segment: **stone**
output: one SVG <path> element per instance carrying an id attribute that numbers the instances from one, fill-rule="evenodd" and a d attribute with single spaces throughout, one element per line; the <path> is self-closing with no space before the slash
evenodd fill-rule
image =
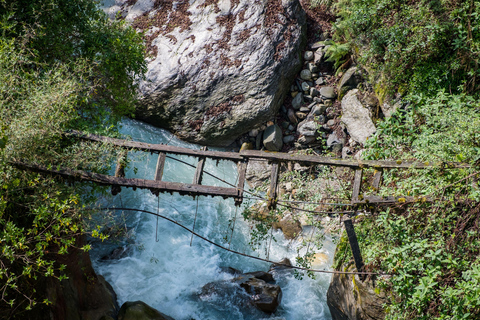
<path id="1" fill-rule="evenodd" d="M 376 127 L 371 119 L 369 110 L 362 105 L 357 96 L 358 89 L 355 89 L 348 92 L 342 100 L 341 104 L 342 106 L 342 116 L 341 120 L 346 126 L 348 132 L 354 141 L 364 144 L 368 138 L 376 132 Z"/>
<path id="2" fill-rule="evenodd" d="M 317 133 L 318 125 L 315 121 L 311 120 L 305 120 L 300 123 L 297 128 L 297 132 L 301 135 L 306 136 L 313 136 L 313 137 L 317 136 Z"/>
<path id="3" fill-rule="evenodd" d="M 326 123 L 326 124 L 331 130 L 335 125 L 335 120 L 331 119 L 332 120 L 328 120 Z"/>
<path id="4" fill-rule="evenodd" d="M 277 263 L 272 264 L 269 269 L 268 273 L 272 273 L 275 277 L 276 274 L 283 274 L 283 273 L 292 271 L 293 269 L 288 267 L 291 267 L 292 265 L 291 261 L 287 258 L 285 258 L 283 259 Z"/>
<path id="5" fill-rule="evenodd" d="M 385 317 L 384 305 L 388 302 L 385 291 L 378 287 L 375 287 L 376 281 L 362 281 L 358 275 L 342 274 L 334 274 L 331 279 L 330 285 L 327 292 L 327 303 L 333 320 L 360 319 L 379 320 L 383 320 Z M 349 267 L 343 265 L 337 270 L 348 271 L 354 271 L 356 270 L 352 262 Z"/>
<path id="6" fill-rule="evenodd" d="M 258 135 L 259 131 L 258 129 L 254 129 L 250 131 L 249 134 L 250 137 L 256 137 Z"/>
<path id="7" fill-rule="evenodd" d="M 271 8 L 270 3 L 241 0 L 221 3 L 222 10 L 216 10 L 216 4 L 205 5 L 205 0 L 192 0 L 180 5 L 171 5 L 171 1 L 140 0 L 136 1 L 113 1 L 102 1 L 103 10 L 113 19 L 119 14 L 137 30 L 145 32 L 148 68 L 145 80 L 139 81 L 139 102 L 136 107 L 136 118 L 156 126 L 168 129 L 184 140 L 197 143 L 219 146 L 228 146 L 240 136 L 272 117 L 279 109 L 295 77 L 303 67 L 297 53 L 303 51 L 305 46 L 306 15 L 298 0 L 284 0 Z M 286 23 L 269 23 L 270 15 Z M 182 22 L 175 21 L 179 16 Z"/>
<path id="8" fill-rule="evenodd" d="M 391 117 L 393 113 L 395 113 L 398 108 L 402 105 L 401 101 L 396 102 L 387 102 L 387 101 L 380 105 L 380 106 L 385 118 L 387 118 Z"/>
<path id="9" fill-rule="evenodd" d="M 303 94 L 301 92 L 297 94 L 292 101 L 292 107 L 296 110 L 298 110 L 303 103 L 304 103 Z"/>
<path id="10" fill-rule="evenodd" d="M 312 75 L 318 72 L 318 67 L 313 63 L 308 63 L 308 68 L 312 74 Z"/>
<path id="11" fill-rule="evenodd" d="M 240 151 L 251 150 L 253 150 L 253 144 L 249 142 L 245 142 L 241 144 Z"/>
<path id="12" fill-rule="evenodd" d="M 275 124 L 270 126 L 266 128 L 263 134 L 263 144 L 267 150 L 272 151 L 279 151 L 283 148 L 282 133 L 281 128 L 277 125 Z"/>
<path id="13" fill-rule="evenodd" d="M 109 254 L 102 257 L 101 260 L 117 260 L 130 256 L 133 252 L 133 247 L 130 245 L 126 245 L 128 246 L 123 246 L 116 248 L 109 253 Z"/>
<path id="14" fill-rule="evenodd" d="M 271 170 L 271 166 L 266 161 L 262 161 L 250 159 L 247 166 L 246 178 L 248 185 L 252 188 L 256 188 L 261 186 L 264 182 L 270 178 Z"/>
<path id="15" fill-rule="evenodd" d="M 319 92 L 315 87 L 311 87 L 310 90 L 310 96 L 315 97 L 319 95 Z"/>
<path id="16" fill-rule="evenodd" d="M 285 188 L 287 192 L 291 192 L 293 190 L 293 186 L 292 182 L 286 182 L 285 184 Z"/>
<path id="17" fill-rule="evenodd" d="M 244 273 L 247 275 L 251 275 L 256 278 L 264 281 L 268 283 L 275 283 L 275 281 L 272 274 L 269 273 L 264 271 L 256 271 L 252 272 Z"/>
<path id="18" fill-rule="evenodd" d="M 294 239 L 301 234 L 302 230 L 302 227 L 300 222 L 293 217 L 291 213 L 287 213 L 281 220 L 277 222 L 274 222 L 273 225 L 274 230 L 279 229 L 281 229 L 285 237 L 285 239 L 290 240 Z"/>
<path id="19" fill-rule="evenodd" d="M 259 132 L 259 133 L 256 137 L 255 144 L 255 148 L 256 150 L 260 150 L 262 147 L 263 136 L 263 132 Z"/>
<path id="20" fill-rule="evenodd" d="M 166 315 L 151 307 L 145 303 L 141 301 L 130 302 L 126 301 L 121 307 L 118 315 L 118 320 L 174 320 L 173 318 Z"/>
<path id="21" fill-rule="evenodd" d="M 316 42 L 311 45 L 311 49 L 314 50 L 314 49 L 323 48 L 325 45 L 324 41 L 318 41 Z"/>
<path id="22" fill-rule="evenodd" d="M 345 139 L 338 136 L 336 132 L 332 132 L 328 137 L 326 143 L 327 147 L 331 147 L 335 145 L 341 145 L 342 148 L 345 142 Z"/>
<path id="23" fill-rule="evenodd" d="M 352 150 L 351 147 L 343 147 L 342 150 L 342 159 L 345 159 L 352 154 Z"/>
<path id="24" fill-rule="evenodd" d="M 323 115 L 319 115 L 315 117 L 316 121 L 319 125 L 323 125 L 325 122 L 325 117 Z"/>
<path id="25" fill-rule="evenodd" d="M 302 83 L 302 90 L 307 93 L 309 92 L 310 88 L 311 87 L 307 84 L 309 83 L 303 82 Z"/>
<path id="26" fill-rule="evenodd" d="M 281 124 L 282 128 L 287 129 L 290 123 L 287 121 L 283 121 Z"/>
<path id="27" fill-rule="evenodd" d="M 353 67 L 349 68 L 342 76 L 339 82 L 337 87 L 337 91 L 340 92 L 343 87 L 349 87 L 353 88 L 357 86 L 358 82 L 358 77 L 356 77 L 357 67 Z"/>
<path id="28" fill-rule="evenodd" d="M 295 111 L 293 109 L 289 109 L 287 113 L 287 116 L 290 122 L 296 124 L 298 121 L 297 116 L 296 118 Z"/>
<path id="29" fill-rule="evenodd" d="M 297 140 L 299 144 L 306 145 L 312 143 L 316 141 L 316 137 L 310 136 L 302 136 Z"/>
<path id="30" fill-rule="evenodd" d="M 317 104 L 312 110 L 313 114 L 316 115 L 323 115 L 325 112 L 327 107 L 325 105 L 321 104 Z"/>
<path id="31" fill-rule="evenodd" d="M 309 113 L 310 112 L 310 108 L 306 107 L 301 107 L 299 110 L 299 112 L 305 113 Z"/>
<path id="32" fill-rule="evenodd" d="M 288 136 L 284 136 L 283 139 L 284 144 L 288 144 L 293 142 L 295 141 L 295 137 L 292 135 L 286 135 Z"/>
<path id="33" fill-rule="evenodd" d="M 304 80 L 312 80 L 312 78 L 311 71 L 307 69 L 303 69 L 300 74 L 300 78 Z"/>
<path id="34" fill-rule="evenodd" d="M 309 95 L 304 95 L 304 100 L 307 102 L 311 102 L 313 99 L 313 97 Z"/>
<path id="35" fill-rule="evenodd" d="M 306 118 L 307 114 L 303 112 L 297 111 L 295 114 L 298 119 L 302 120 Z"/>
<path id="36" fill-rule="evenodd" d="M 289 131 L 292 132 L 295 130 L 295 126 L 291 124 L 288 128 Z"/>
<path id="37" fill-rule="evenodd" d="M 319 92 L 321 96 L 327 99 L 335 99 L 336 97 L 335 89 L 332 87 L 323 87 L 321 88 L 320 88 Z"/>
<path id="38" fill-rule="evenodd" d="M 315 81 L 316 86 L 317 85 L 323 85 L 325 82 L 324 78 L 320 77 Z"/>
<path id="39" fill-rule="evenodd" d="M 313 59 L 314 57 L 314 52 L 312 51 L 305 51 L 304 55 L 304 59 L 305 61 L 309 61 Z"/>
<path id="40" fill-rule="evenodd" d="M 314 55 L 314 59 L 313 61 L 316 66 L 320 65 L 323 59 L 324 55 L 323 47 L 315 51 Z"/>

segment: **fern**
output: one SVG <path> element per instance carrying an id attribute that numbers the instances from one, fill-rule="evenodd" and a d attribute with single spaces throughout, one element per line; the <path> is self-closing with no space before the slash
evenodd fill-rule
<path id="1" fill-rule="evenodd" d="M 326 61 L 335 63 L 334 64 L 334 68 L 339 72 L 343 65 L 344 66 L 350 59 L 350 44 L 348 43 L 332 43 L 330 47 L 326 50 L 325 55 L 327 57 Z"/>

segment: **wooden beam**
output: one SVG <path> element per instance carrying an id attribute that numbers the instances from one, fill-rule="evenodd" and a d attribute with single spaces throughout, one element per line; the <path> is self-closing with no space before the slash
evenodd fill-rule
<path id="1" fill-rule="evenodd" d="M 155 144 L 119 139 L 84 133 L 72 130 L 68 134 L 82 139 L 113 144 L 125 148 L 145 151 L 150 152 L 160 152 L 199 157 L 206 157 L 216 159 L 225 160 L 240 161 L 244 159 L 239 153 L 233 152 L 210 151 L 200 150 L 196 150 L 185 148 L 168 145 L 159 144 Z"/>
<path id="2" fill-rule="evenodd" d="M 372 186 L 376 192 L 377 191 L 378 191 L 380 183 L 381 183 L 382 176 L 383 174 L 383 170 L 381 169 L 376 169 L 374 175 L 373 179 Z"/>
<path id="3" fill-rule="evenodd" d="M 300 155 L 292 153 L 269 152 L 254 150 L 244 150 L 239 153 L 244 157 L 249 158 L 257 158 L 266 159 L 270 161 L 287 162 L 289 161 L 309 163 L 313 165 L 318 164 L 323 165 L 339 166 L 357 168 L 369 167 L 376 168 L 402 168 L 406 169 L 411 168 L 422 169 L 429 168 L 440 165 L 440 163 L 434 164 L 425 163 L 421 162 L 393 161 L 358 160 L 349 160 L 326 157 L 322 157 L 314 155 Z M 445 166 L 455 168 L 466 168 L 471 166 L 466 164 L 456 163 L 452 163 Z"/>
<path id="4" fill-rule="evenodd" d="M 267 207 L 270 209 L 274 209 L 276 208 L 277 200 L 277 185 L 279 173 L 279 163 L 276 162 L 272 163 L 270 182 L 270 185 L 268 201 Z"/>
<path id="5" fill-rule="evenodd" d="M 239 206 L 242 203 L 243 199 L 244 187 L 246 179 L 247 162 L 240 162 L 237 164 L 238 176 L 238 182 L 237 186 L 238 194 L 237 198 L 235 200 L 235 205 Z"/>
<path id="6" fill-rule="evenodd" d="M 156 167 L 154 180 L 159 181 L 161 181 L 163 176 L 163 172 L 166 158 L 166 154 L 164 152 L 160 152 L 158 156 L 157 164 Z"/>
<path id="7" fill-rule="evenodd" d="M 177 192 L 183 195 L 188 195 L 195 196 L 199 195 L 212 196 L 220 196 L 226 198 L 230 197 L 234 198 L 238 196 L 237 188 L 230 188 L 189 184 L 174 182 L 158 181 L 133 178 L 128 178 L 114 177 L 101 174 L 69 169 L 53 170 L 41 165 L 35 165 L 18 162 L 12 162 L 12 164 L 20 168 L 42 173 L 47 174 L 61 176 L 70 179 L 81 181 L 87 181 L 94 182 L 101 185 L 127 187 L 144 189 L 148 189 L 154 193 L 167 192 Z"/>
<path id="8" fill-rule="evenodd" d="M 191 183 L 196 184 L 201 184 L 202 180 L 202 176 L 205 163 L 205 157 L 200 157 L 196 169 L 194 176 L 193 182 Z M 201 149 L 205 151 L 208 149 L 205 147 L 204 147 Z"/>
<path id="9" fill-rule="evenodd" d="M 352 195 L 352 204 L 358 202 L 358 199 L 362 183 L 362 181 L 363 169 L 360 168 L 355 170 L 355 175 L 353 188 Z"/>
<path id="10" fill-rule="evenodd" d="M 353 224 L 351 219 L 345 219 L 344 223 L 348 238 L 351 249 L 354 259 L 355 264 L 356 266 L 357 272 L 364 272 L 364 265 L 357 239 Z M 359 276 L 362 281 L 365 279 L 365 275 L 359 275 Z"/>

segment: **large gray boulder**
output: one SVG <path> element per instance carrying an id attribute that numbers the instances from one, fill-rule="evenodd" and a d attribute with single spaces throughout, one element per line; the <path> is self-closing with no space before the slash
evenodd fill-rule
<path id="1" fill-rule="evenodd" d="M 104 0 L 103 9 L 112 16 L 118 14 L 130 22 L 135 28 L 146 32 L 145 40 L 149 54 L 147 80 L 140 83 L 141 104 L 137 108 L 136 117 L 157 126 L 170 129 L 181 138 L 196 143 L 220 146 L 227 146 L 239 136 L 271 118 L 279 109 L 295 75 L 301 69 L 301 60 L 298 56 L 305 44 L 306 15 L 297 0 L 250 1 L 246 0 L 226 1 L 181 0 L 165 1 L 141 0 L 134 1 L 120 0 Z"/>
<path id="2" fill-rule="evenodd" d="M 357 97 L 358 89 L 355 89 L 348 92 L 343 98 L 341 103 L 342 107 L 342 116 L 341 121 L 345 124 L 350 135 L 354 141 L 364 144 L 370 136 L 376 132 L 376 128 L 370 116 L 370 111 L 366 108 L 365 108 Z"/>

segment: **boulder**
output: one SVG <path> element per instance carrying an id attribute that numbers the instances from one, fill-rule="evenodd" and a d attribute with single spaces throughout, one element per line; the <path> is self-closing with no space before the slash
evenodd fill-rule
<path id="1" fill-rule="evenodd" d="M 295 124 L 299 121 L 298 120 L 295 115 L 295 111 L 291 109 L 288 109 L 287 114 L 287 116 L 290 122 L 294 124 Z"/>
<path id="2" fill-rule="evenodd" d="M 343 146 L 345 144 L 345 140 L 343 137 L 339 137 L 335 131 L 328 136 L 326 143 L 327 145 L 327 147 L 331 147 L 335 145 L 339 144 Z"/>
<path id="3" fill-rule="evenodd" d="M 342 100 L 341 104 L 342 106 L 342 116 L 341 121 L 345 124 L 348 131 L 353 140 L 365 145 L 366 139 L 376 132 L 375 125 L 371 119 L 369 110 L 363 106 L 357 96 L 358 89 L 355 89 L 348 92 Z"/>
<path id="4" fill-rule="evenodd" d="M 353 88 L 356 87 L 359 81 L 359 76 L 356 74 L 358 69 L 354 65 L 354 67 L 349 68 L 343 75 L 340 80 L 337 87 L 337 91 L 340 92 L 342 88 L 347 87 Z"/>
<path id="5" fill-rule="evenodd" d="M 302 227 L 300 222 L 293 217 L 291 213 L 289 213 L 284 216 L 280 221 L 276 222 L 274 222 L 273 227 L 275 229 L 281 229 L 286 239 L 290 240 L 295 238 L 300 235 L 302 231 Z"/>
<path id="6" fill-rule="evenodd" d="M 276 124 L 266 128 L 263 134 L 263 143 L 266 149 L 270 151 L 277 151 L 277 152 L 281 150 L 283 146 L 282 133 L 281 128 L 277 125 Z"/>
<path id="7" fill-rule="evenodd" d="M 301 71 L 300 76 L 301 79 L 308 81 L 312 80 L 312 74 L 310 70 L 309 69 L 305 69 Z"/>
<path id="8" fill-rule="evenodd" d="M 151 307 L 145 303 L 141 301 L 130 302 L 126 301 L 121 307 L 118 315 L 118 320 L 174 320 L 173 318 L 166 315 Z"/>
<path id="9" fill-rule="evenodd" d="M 387 118 L 391 117 L 394 112 L 402 105 L 401 101 L 393 102 L 395 101 L 385 101 L 384 103 L 380 105 L 382 111 L 385 117 L 386 118 Z"/>
<path id="10" fill-rule="evenodd" d="M 342 274 L 334 274 L 331 279 L 330 285 L 327 292 L 327 303 L 333 320 L 365 319 L 366 320 L 383 320 L 385 317 L 385 312 L 383 306 L 387 301 L 386 296 L 384 291 L 377 287 L 375 281 L 371 280 L 362 281 L 358 275 Z M 348 267 L 342 265 L 338 270 L 347 271 L 356 271 L 352 266 Z"/>
<path id="11" fill-rule="evenodd" d="M 312 51 L 306 51 L 304 54 L 304 60 L 309 61 L 313 59 L 314 57 L 314 52 Z"/>
<path id="12" fill-rule="evenodd" d="M 305 46 L 306 15 L 298 0 L 252 1 L 247 0 L 231 1 L 178 0 L 169 1 L 138 0 L 134 1 L 104 1 L 103 8 L 112 18 L 122 17 L 138 30 L 145 32 L 145 41 L 149 57 L 146 79 L 139 82 L 139 93 L 140 101 L 136 111 L 136 117 L 153 125 L 169 129 L 181 138 L 196 143 L 220 146 L 227 146 L 244 133 L 271 118 L 280 108 L 295 76 L 300 71 L 301 62 L 297 55 Z"/>

